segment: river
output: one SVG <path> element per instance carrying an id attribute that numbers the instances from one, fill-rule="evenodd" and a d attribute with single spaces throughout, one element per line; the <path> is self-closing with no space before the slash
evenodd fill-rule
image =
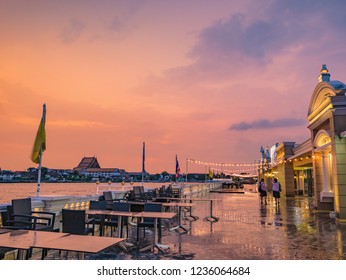
<path id="1" fill-rule="evenodd" d="M 41 183 L 40 191 L 40 195 L 68 195 L 77 196 L 92 195 L 97 193 L 97 187 L 96 183 Z M 36 196 L 37 184 L 33 183 L 0 183 L 0 204 L 9 203 L 12 199 L 21 198 L 32 196 Z M 121 183 L 112 183 L 111 185 L 112 189 L 122 189 L 120 188 L 128 189 L 132 187 L 130 183 L 126 183 L 126 184 L 122 186 Z M 156 188 L 166 184 L 166 186 L 170 183 L 149 183 L 145 182 L 144 185 L 145 188 Z M 106 190 L 108 189 L 108 183 L 98 185 L 102 188 Z M 141 182 L 133 184 L 136 185 L 141 185 Z"/>

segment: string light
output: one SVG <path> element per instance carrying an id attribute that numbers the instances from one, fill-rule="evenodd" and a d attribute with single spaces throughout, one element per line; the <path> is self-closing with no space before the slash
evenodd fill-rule
<path id="1" fill-rule="evenodd" d="M 202 165 L 213 166 L 218 166 L 235 167 L 241 167 L 256 166 L 259 164 L 249 163 L 221 163 L 209 162 L 197 160 L 191 159 L 187 159 L 188 162 L 190 162 Z"/>

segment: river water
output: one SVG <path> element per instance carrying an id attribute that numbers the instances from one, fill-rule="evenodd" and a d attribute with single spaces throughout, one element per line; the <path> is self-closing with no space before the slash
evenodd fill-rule
<path id="1" fill-rule="evenodd" d="M 41 195 L 68 195 L 77 196 L 92 195 L 97 193 L 97 187 L 96 183 L 41 183 L 40 192 Z M 37 184 L 33 183 L 0 183 L 0 204 L 9 203 L 12 199 L 28 197 L 37 195 Z M 133 187 L 129 182 L 124 185 L 120 183 L 112 183 L 111 186 L 112 190 L 117 189 L 129 189 Z M 163 185 L 167 185 L 170 183 L 149 183 L 145 182 L 144 186 L 146 189 L 159 187 Z M 101 193 L 102 193 L 101 189 L 107 190 L 109 187 L 107 183 L 98 185 Z M 132 184 L 135 185 L 141 185 L 141 182 Z"/>

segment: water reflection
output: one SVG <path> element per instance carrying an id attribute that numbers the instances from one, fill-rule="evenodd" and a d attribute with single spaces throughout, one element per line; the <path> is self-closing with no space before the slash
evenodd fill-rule
<path id="1" fill-rule="evenodd" d="M 346 225 L 337 223 L 329 217 L 328 213 L 313 213 L 310 198 L 281 199 L 280 205 L 274 205 L 270 199 L 268 205 L 261 205 L 258 200 L 258 196 L 252 195 L 235 196 L 229 195 L 220 197 L 223 201 L 215 205 L 214 212 L 221 219 L 215 223 L 206 223 L 203 219 L 190 223 L 191 230 L 189 234 L 173 237 L 178 256 L 182 257 L 184 252 L 192 252 L 194 259 L 274 259 L 283 260 L 288 259 L 293 260 L 310 259 L 314 260 L 325 259 L 346 259 L 345 251 L 346 241 Z M 194 213 L 200 217 L 208 216 L 208 207 L 202 203 L 195 206 Z"/>

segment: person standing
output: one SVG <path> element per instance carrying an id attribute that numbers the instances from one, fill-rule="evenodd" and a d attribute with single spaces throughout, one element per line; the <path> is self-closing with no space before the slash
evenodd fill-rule
<path id="1" fill-rule="evenodd" d="M 279 205 L 280 201 L 279 202 L 280 197 L 281 185 L 275 177 L 272 184 L 273 184 L 273 197 L 274 195 L 276 205 Z"/>
<path id="2" fill-rule="evenodd" d="M 263 200 L 266 206 L 267 203 L 267 188 L 264 182 L 264 181 L 263 177 L 260 182 L 259 188 L 261 200 L 261 204 L 263 204 Z"/>

